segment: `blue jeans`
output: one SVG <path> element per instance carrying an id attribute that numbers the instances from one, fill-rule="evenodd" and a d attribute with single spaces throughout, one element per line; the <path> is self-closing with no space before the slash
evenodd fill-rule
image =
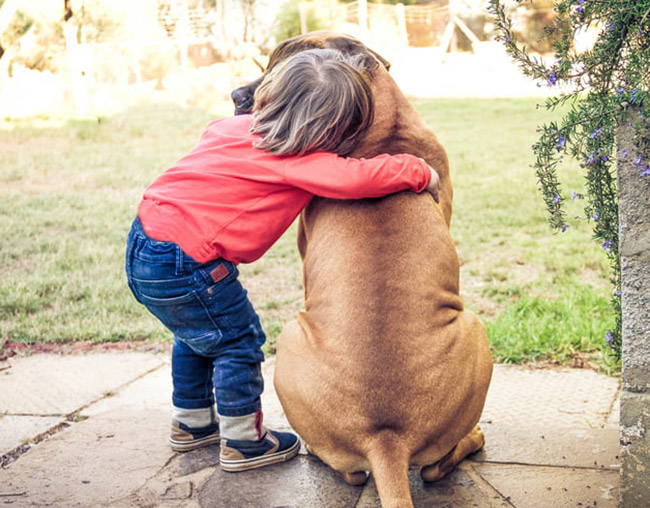
<path id="1" fill-rule="evenodd" d="M 216 399 L 218 413 L 225 416 L 240 416 L 253 413 L 261 408 L 260 396 L 263 390 L 261 363 L 264 359 L 261 347 L 265 341 L 265 335 L 245 289 L 239 284 L 236 264 L 220 259 L 202 264 L 189 257 L 175 243 L 155 241 L 146 235 L 137 217 L 127 238 L 126 271 L 128 284 L 135 297 L 175 335 L 172 354 L 173 403 L 177 408 L 192 409 L 211 407 Z"/>

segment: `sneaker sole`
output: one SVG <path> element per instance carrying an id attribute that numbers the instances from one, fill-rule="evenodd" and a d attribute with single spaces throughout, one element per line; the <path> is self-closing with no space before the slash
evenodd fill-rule
<path id="1" fill-rule="evenodd" d="M 169 441 L 171 448 L 175 451 L 182 452 L 189 451 L 216 443 L 220 443 L 220 434 L 213 435 L 215 434 L 202 438 L 190 441 L 182 442 L 184 441 L 175 441 L 171 439 Z"/>
<path id="2" fill-rule="evenodd" d="M 273 454 L 248 459 L 234 460 L 220 460 L 220 464 L 222 469 L 227 472 L 239 472 L 262 467 L 287 461 L 291 459 L 297 455 L 300 449 L 300 440 L 298 440 L 291 447 L 281 452 L 277 452 Z"/>

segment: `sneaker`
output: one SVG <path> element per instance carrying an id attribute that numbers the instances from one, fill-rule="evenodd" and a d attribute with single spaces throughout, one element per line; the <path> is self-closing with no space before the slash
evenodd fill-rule
<path id="1" fill-rule="evenodd" d="M 220 438 L 219 423 L 215 422 L 207 426 L 199 428 L 191 428 L 172 418 L 171 432 L 171 436 L 169 440 L 171 446 L 174 451 L 183 452 L 188 451 L 219 442 Z"/>
<path id="2" fill-rule="evenodd" d="M 221 439 L 220 463 L 223 470 L 230 472 L 238 472 L 261 467 L 290 460 L 297 455 L 300 448 L 300 442 L 297 436 L 291 433 L 287 433 L 268 431 L 260 441 L 246 441 Z"/>

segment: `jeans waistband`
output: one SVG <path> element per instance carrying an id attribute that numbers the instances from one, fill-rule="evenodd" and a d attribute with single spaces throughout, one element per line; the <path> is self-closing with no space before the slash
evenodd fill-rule
<path id="1" fill-rule="evenodd" d="M 155 241 L 148 236 L 144 230 L 140 219 L 137 215 L 132 224 L 132 232 L 137 235 L 142 236 L 150 240 Z"/>
<path id="2" fill-rule="evenodd" d="M 204 263 L 200 263 L 183 251 L 176 243 L 169 241 L 158 241 L 148 236 L 144 230 L 140 218 L 136 217 L 133 222 L 131 231 L 131 235 L 141 238 L 142 245 L 147 244 L 154 247 L 157 245 L 167 244 L 175 246 L 175 261 L 177 274 L 187 273 L 188 269 L 192 273 L 195 269 L 199 276 L 203 278 L 206 282 L 214 281 L 215 275 L 212 271 L 216 264 L 225 264 L 228 268 L 228 273 L 239 273 L 235 265 L 222 258 L 218 258 Z"/>

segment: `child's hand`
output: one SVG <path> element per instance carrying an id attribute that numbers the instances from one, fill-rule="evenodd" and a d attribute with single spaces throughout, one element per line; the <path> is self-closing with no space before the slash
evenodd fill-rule
<path id="1" fill-rule="evenodd" d="M 436 203 L 439 203 L 439 190 L 440 182 L 439 177 L 437 173 L 434 169 L 429 166 L 429 169 L 431 173 L 431 178 L 429 183 L 425 190 L 430 193 L 433 197 Z M 422 158 L 421 160 L 426 163 Z"/>

